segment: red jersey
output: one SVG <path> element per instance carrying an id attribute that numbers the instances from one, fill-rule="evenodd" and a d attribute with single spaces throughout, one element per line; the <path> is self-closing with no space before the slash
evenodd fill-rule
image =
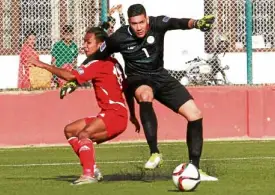
<path id="1" fill-rule="evenodd" d="M 82 65 L 76 69 L 72 71 L 76 78 L 78 83 L 82 84 L 88 81 L 92 81 L 95 93 L 96 98 L 99 106 L 102 110 L 106 110 L 110 109 L 117 110 L 123 107 L 126 109 L 125 102 L 122 93 L 123 93 L 123 89 L 122 85 L 125 78 L 121 66 L 116 59 L 110 57 L 105 60 L 96 60 L 92 61 L 85 65 Z"/>

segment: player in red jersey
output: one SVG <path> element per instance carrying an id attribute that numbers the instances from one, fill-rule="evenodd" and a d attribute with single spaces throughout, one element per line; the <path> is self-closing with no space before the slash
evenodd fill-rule
<path id="1" fill-rule="evenodd" d="M 45 69 L 67 81 L 76 81 L 80 85 L 88 81 L 92 81 L 97 101 L 101 111 L 97 116 L 84 118 L 67 125 L 64 130 L 65 135 L 76 154 L 79 156 L 81 164 L 83 168 L 83 173 L 79 179 L 73 182 L 73 184 L 78 185 L 89 183 L 94 183 L 103 178 L 99 170 L 95 165 L 95 155 L 93 143 L 100 143 L 112 139 L 122 133 L 126 129 L 128 118 L 128 114 L 122 92 L 123 92 L 122 85 L 124 77 L 122 68 L 115 58 L 108 57 L 104 60 L 94 60 L 85 65 L 81 65 L 78 69 L 72 71 L 68 71 L 64 69 L 55 67 L 34 59 L 29 59 L 29 64 Z M 86 54 L 88 56 L 92 54 L 97 50 L 105 47 L 105 38 L 107 38 L 107 34 L 100 27 L 92 27 L 85 34 L 83 47 Z"/>

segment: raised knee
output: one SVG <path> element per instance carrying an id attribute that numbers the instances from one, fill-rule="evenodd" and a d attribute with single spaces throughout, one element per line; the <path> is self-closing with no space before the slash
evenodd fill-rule
<path id="1" fill-rule="evenodd" d="M 145 93 L 141 93 L 140 98 L 140 102 L 152 102 L 153 98 L 153 95 L 147 92 L 143 92 Z"/>
<path id="2" fill-rule="evenodd" d="M 198 110 L 194 111 L 194 115 L 196 119 L 197 120 L 203 118 L 203 115 L 201 110 L 197 109 Z"/>
<path id="3" fill-rule="evenodd" d="M 203 116 L 202 112 L 198 109 L 197 109 L 195 110 L 194 110 L 192 114 L 191 113 L 189 121 L 193 121 L 203 118 Z"/>
<path id="4" fill-rule="evenodd" d="M 70 128 L 71 130 L 70 125 L 66 125 L 64 128 L 64 133 L 67 138 L 73 136 L 71 135 L 71 131 Z"/>
<path id="5" fill-rule="evenodd" d="M 135 96 L 139 102 L 152 102 L 153 100 L 153 91 L 151 87 L 146 85 L 141 85 L 143 86 L 138 87 L 135 92 Z"/>
<path id="6" fill-rule="evenodd" d="M 78 135 L 79 140 L 83 139 L 90 138 L 89 133 L 84 130 L 84 131 L 79 132 Z"/>
<path id="7" fill-rule="evenodd" d="M 192 110 L 189 114 L 188 112 L 188 115 L 186 117 L 187 120 L 189 121 L 193 121 L 198 120 L 202 118 L 203 118 L 203 114 L 202 114 L 201 110 L 197 109 Z"/>

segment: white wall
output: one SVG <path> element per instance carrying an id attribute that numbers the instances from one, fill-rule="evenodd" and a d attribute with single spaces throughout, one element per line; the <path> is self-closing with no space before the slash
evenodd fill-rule
<path id="1" fill-rule="evenodd" d="M 13 88 L 17 88 L 18 73 L 19 63 L 19 56 L 0 56 L 0 89 Z M 41 61 L 45 62 L 46 63 L 50 63 L 51 61 L 51 56 L 49 55 L 40 55 L 39 57 Z M 85 57 L 85 55 L 80 55 L 78 58 L 78 65 L 80 65 L 80 63 L 84 61 Z"/>
<path id="2" fill-rule="evenodd" d="M 184 31 L 178 30 L 176 31 L 171 31 L 166 34 L 165 41 L 165 53 L 164 55 L 165 67 L 171 69 L 180 70 L 185 68 L 184 62 L 198 56 L 205 56 L 204 49 L 204 38 L 203 33 L 198 30 L 188 30 Z M 161 0 L 110 0 L 110 6 L 118 4 L 122 4 L 124 9 L 125 16 L 127 16 L 127 10 L 130 5 L 134 3 L 141 3 L 146 7 L 148 15 L 156 16 L 159 15 L 166 15 L 172 17 L 182 17 L 201 18 L 203 15 L 203 0 L 196 0 L 192 1 L 188 0 L 171 0 L 167 1 Z M 275 70 L 275 65 L 274 61 L 275 57 L 275 53 L 259 53 L 253 53 L 253 71 L 254 83 L 275 83 L 275 78 L 274 74 Z M 231 82 L 237 84 L 246 84 L 246 53 L 228 53 L 222 59 L 222 65 L 230 65 L 230 70 L 227 71 L 228 77 Z M 19 60 L 17 56 L 0 56 L 0 88 L 5 88 L 16 87 L 17 82 L 18 66 Z M 41 56 L 41 59 L 46 62 L 50 62 L 50 56 Z M 78 63 L 81 63 L 85 57 L 80 55 Z M 122 57 L 118 55 L 119 61 L 123 63 Z"/>
<path id="3" fill-rule="evenodd" d="M 19 57 L 17 56 L 0 56 L 0 89 L 5 88 L 13 88 L 17 86 L 18 71 Z"/>

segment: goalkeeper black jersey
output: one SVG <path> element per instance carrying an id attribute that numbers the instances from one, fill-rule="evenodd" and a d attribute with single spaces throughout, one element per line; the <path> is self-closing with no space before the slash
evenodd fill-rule
<path id="1" fill-rule="evenodd" d="M 117 52 L 121 53 L 125 62 L 125 71 L 127 76 L 141 74 L 157 74 L 163 69 L 164 63 L 163 59 L 164 43 L 164 39 L 165 33 L 169 30 L 183 29 L 182 30 L 188 29 L 188 21 L 191 19 L 184 19 L 170 18 L 166 16 L 158 16 L 156 17 L 149 17 L 149 30 L 145 36 L 146 37 L 140 38 L 136 37 L 132 31 L 129 25 L 121 26 L 116 32 L 112 34 L 109 38 L 94 55 L 88 57 L 84 62 L 85 64 L 92 60 L 105 58 L 111 54 Z"/>

